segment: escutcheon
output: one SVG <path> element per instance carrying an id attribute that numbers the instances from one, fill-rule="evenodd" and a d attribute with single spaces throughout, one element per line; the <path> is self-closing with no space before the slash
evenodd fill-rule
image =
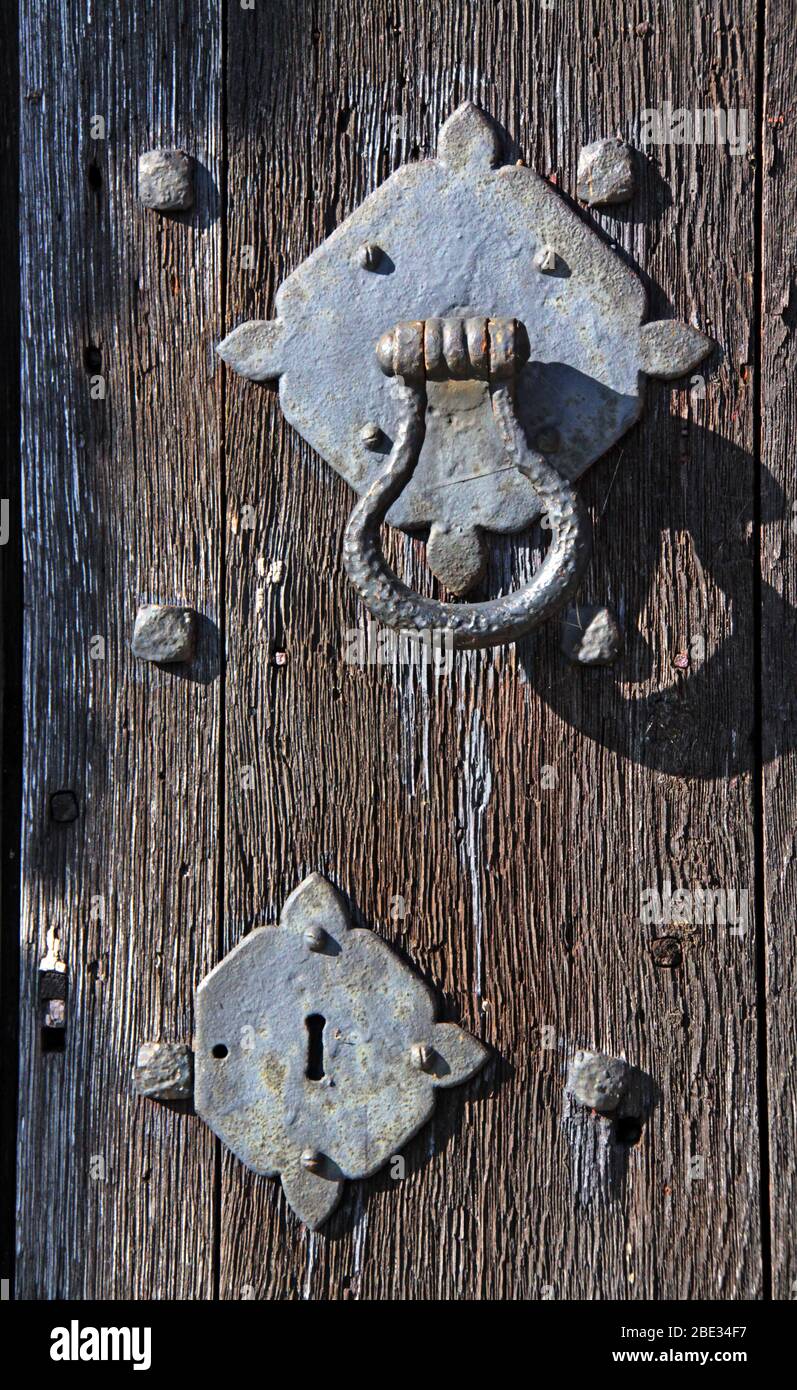
<path id="1" fill-rule="evenodd" d="M 286 900 L 278 926 L 255 929 L 202 981 L 197 992 L 194 1049 L 194 1104 L 201 1117 L 248 1168 L 261 1175 L 280 1176 L 288 1202 L 304 1224 L 316 1230 L 337 1206 L 345 1178 L 366 1178 L 381 1168 L 432 1117 L 436 1089 L 461 1084 L 487 1061 L 487 1049 L 454 1023 L 435 1023 L 435 999 L 426 984 L 372 931 L 352 927 L 344 901 L 325 879 L 314 873 Z"/>

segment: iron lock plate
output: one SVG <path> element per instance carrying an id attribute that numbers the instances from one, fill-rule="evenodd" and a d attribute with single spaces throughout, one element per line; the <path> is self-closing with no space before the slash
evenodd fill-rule
<path id="1" fill-rule="evenodd" d="M 303 1223 L 316 1230 L 336 1208 L 345 1178 L 366 1178 L 381 1168 L 432 1116 L 436 1088 L 458 1085 L 474 1074 L 487 1060 L 487 1049 L 454 1023 L 435 1023 L 435 999 L 430 989 L 373 931 L 352 927 L 344 901 L 325 879 L 313 873 L 286 900 L 278 926 L 254 929 L 203 981 L 197 990 L 194 1050 L 194 1104 L 199 1115 L 250 1170 L 268 1176 L 279 1175 L 288 1201 Z"/>

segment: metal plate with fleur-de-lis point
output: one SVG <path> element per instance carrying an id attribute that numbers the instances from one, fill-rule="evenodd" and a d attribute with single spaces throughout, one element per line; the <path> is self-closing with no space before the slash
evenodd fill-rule
<path id="1" fill-rule="evenodd" d="M 316 1230 L 337 1206 L 345 1178 L 366 1178 L 381 1168 L 432 1116 L 436 1088 L 462 1084 L 486 1062 L 488 1050 L 456 1024 L 435 1022 L 435 999 L 426 985 L 373 931 L 352 927 L 343 900 L 326 880 L 314 873 L 286 901 L 278 926 L 255 929 L 206 977 L 197 990 L 194 1053 L 194 1101 L 197 1112 L 246 1166 L 261 1175 L 280 1176 L 288 1202 L 305 1224 Z"/>
<path id="2" fill-rule="evenodd" d="M 489 646 L 521 636 L 560 608 L 576 591 L 590 554 L 590 527 L 571 484 L 639 418 L 644 374 L 670 378 L 686 374 L 712 347 L 693 327 L 670 321 L 643 324 L 647 298 L 640 280 L 545 180 L 527 168 L 501 163 L 499 134 L 488 116 L 467 102 L 440 129 L 438 158 L 403 166 L 372 194 L 282 285 L 276 297 L 276 318 L 243 323 L 217 349 L 228 365 L 255 382 L 278 378 L 283 414 L 360 495 L 344 540 L 344 562 L 350 578 L 375 617 L 404 631 L 443 629 L 457 647 Z M 480 603 L 440 603 L 412 594 L 385 565 L 377 536 L 382 521 L 427 538 L 427 561 L 453 595 L 466 594 L 484 573 L 486 534 L 516 532 L 544 515 L 553 533 L 550 551 L 525 591 Z"/>

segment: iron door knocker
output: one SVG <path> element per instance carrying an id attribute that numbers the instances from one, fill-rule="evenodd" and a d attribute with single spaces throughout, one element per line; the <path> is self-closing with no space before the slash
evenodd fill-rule
<path id="1" fill-rule="evenodd" d="M 484 113 L 468 101 L 441 127 L 438 159 L 403 166 L 370 196 L 279 288 L 276 319 L 242 323 L 217 349 L 233 369 L 255 382 L 279 379 L 282 411 L 303 436 L 361 494 L 344 534 L 345 571 L 377 620 L 408 633 L 441 632 L 454 648 L 487 647 L 519 639 L 557 611 L 576 591 L 590 555 L 590 526 L 572 484 L 639 418 L 644 374 L 670 379 L 686 374 L 711 350 L 712 342 L 690 326 L 667 320 L 643 325 L 647 297 L 639 279 L 541 176 L 522 166 L 499 164 L 498 132 Z M 486 561 L 485 534 L 517 532 L 546 517 L 553 538 L 542 564 L 525 589 L 477 603 L 437 602 L 410 590 L 386 564 L 378 539 L 382 521 L 426 537 L 428 566 L 451 593 L 463 596 L 482 578 Z"/>

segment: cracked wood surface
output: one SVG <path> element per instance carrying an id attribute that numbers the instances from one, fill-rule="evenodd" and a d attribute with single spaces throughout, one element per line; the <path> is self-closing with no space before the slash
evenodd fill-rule
<path id="1" fill-rule="evenodd" d="M 17 1296 L 210 1298 L 213 1290 L 213 1139 L 195 1117 L 133 1099 L 129 1078 L 138 1041 L 191 1037 L 193 984 L 215 961 L 218 877 L 219 655 L 212 631 L 218 616 L 220 524 L 220 387 L 210 348 L 220 312 L 220 30 L 217 4 L 154 5 L 145 17 L 139 4 L 21 6 L 22 380 L 26 632 L 25 641 L 26 756 L 22 834 L 22 901 Z M 152 601 L 189 604 L 205 617 L 202 654 L 187 676 L 136 661 L 129 646 L 137 606 Z M 160 218 L 136 203 L 137 154 L 157 144 L 181 145 L 203 162 L 196 211 L 180 218 Z M 38 964 L 49 947 L 68 967 L 66 1049 L 42 1052 L 36 999 Z M 81 813 L 72 824 L 52 823 L 48 799 L 64 787 L 74 791 Z M 106 139 L 91 139 L 93 115 L 106 119 Z M 104 376 L 106 399 L 91 399 L 91 378 Z"/>
<path id="2" fill-rule="evenodd" d="M 796 711 L 794 666 L 797 641 L 795 566 L 794 558 L 797 521 L 793 440 L 797 434 L 797 217 L 794 192 L 796 149 L 797 75 L 793 61 L 794 25 L 787 6 L 767 5 L 763 141 L 762 450 L 760 509 L 764 883 L 766 942 L 765 996 L 766 1000 L 769 1144 L 773 1298 L 789 1300 L 797 1293 L 797 1254 L 792 1237 L 797 1206 L 797 1077 L 793 1060 L 797 1051 L 797 968 L 794 951 L 797 862 L 795 855 L 795 807 L 797 803 L 797 775 L 793 743 Z"/>

